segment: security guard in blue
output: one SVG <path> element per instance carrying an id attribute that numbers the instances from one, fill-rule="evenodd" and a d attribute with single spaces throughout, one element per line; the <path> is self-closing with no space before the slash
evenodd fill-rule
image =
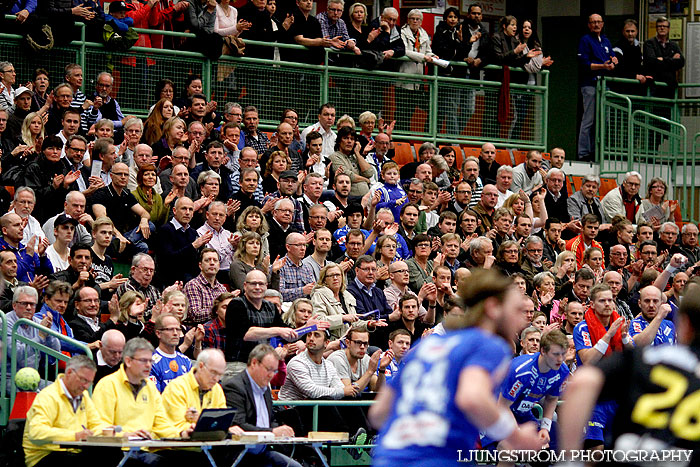
<path id="1" fill-rule="evenodd" d="M 552 428 L 552 420 L 564 383 L 569 375 L 569 369 L 564 362 L 568 346 L 568 341 L 565 335 L 559 330 L 552 330 L 543 336 L 540 343 L 541 351 L 530 355 L 524 355 L 517 357 L 511 362 L 508 373 L 502 385 L 498 402 L 502 407 L 509 407 L 519 425 L 528 422 L 536 422 L 539 426 L 539 435 L 545 446 L 549 444 L 549 449 L 556 449 L 555 443 L 552 437 L 556 434 Z M 535 404 L 541 404 L 543 409 L 543 418 L 538 422 L 531 410 Z M 486 449 L 496 449 L 497 442 L 487 437 L 482 437 L 482 446 Z"/>
<path id="2" fill-rule="evenodd" d="M 662 302 L 663 296 L 662 291 L 654 286 L 647 286 L 640 291 L 639 305 L 641 312 L 640 316 L 632 320 L 629 329 L 629 334 L 634 341 L 637 347 L 649 345 L 655 346 L 665 344 L 676 344 L 676 333 L 674 323 L 666 319 L 671 310 L 670 305 Z"/>
<path id="3" fill-rule="evenodd" d="M 378 443 L 373 459 L 373 465 L 384 467 L 424 467 L 453 465 L 459 460 L 469 460 L 459 454 L 475 449 L 480 430 L 496 441 L 507 440 L 512 449 L 539 450 L 544 445 L 533 422 L 518 426 L 510 410 L 498 404 L 494 394 L 507 372 L 512 350 L 506 339 L 514 335 L 526 324 L 523 311 L 525 298 L 510 279 L 493 270 L 475 270 L 470 280 L 461 285 L 459 294 L 467 311 L 463 317 L 448 318 L 446 328 L 453 330 L 444 336 L 432 335 L 423 339 L 407 357 L 406 365 L 397 377 L 383 387 L 369 413 L 370 423 L 380 431 Z"/>

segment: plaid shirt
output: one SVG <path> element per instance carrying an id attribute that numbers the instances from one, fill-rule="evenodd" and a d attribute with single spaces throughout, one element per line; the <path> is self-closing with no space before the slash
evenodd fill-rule
<path id="1" fill-rule="evenodd" d="M 161 292 L 151 284 L 146 287 L 141 286 L 137 281 L 130 277 L 128 281 L 117 288 L 116 293 L 119 299 L 127 290 L 136 291 L 141 293 L 148 299 L 146 310 L 144 314 L 144 318 L 147 322 L 150 319 L 152 307 L 156 304 L 157 301 L 161 299 Z"/>
<path id="2" fill-rule="evenodd" d="M 203 348 L 216 348 L 225 352 L 226 336 L 226 329 L 217 317 L 204 324 L 204 331 L 205 333 L 203 341 Z"/>
<path id="3" fill-rule="evenodd" d="M 221 294 L 227 291 L 224 285 L 215 280 L 213 287 L 204 277 L 202 273 L 188 282 L 184 287 L 184 291 L 189 303 L 189 309 L 186 320 L 186 324 L 193 325 L 206 323 L 210 318 L 212 305 L 215 299 Z"/>
<path id="4" fill-rule="evenodd" d="M 316 16 L 317 20 L 320 22 L 323 37 L 328 37 L 333 38 L 339 36 L 342 41 L 346 41 L 350 39 L 346 24 L 343 19 L 339 19 L 338 21 L 333 24 L 332 25 L 325 11 Z"/>
<path id="5" fill-rule="evenodd" d="M 292 225 L 297 228 L 301 233 L 306 231 L 304 224 L 303 217 L 303 210 L 301 202 L 297 199 L 291 196 L 287 197 L 281 195 L 279 191 L 277 191 L 266 196 L 262 201 L 263 207 L 269 198 L 286 198 L 293 202 L 295 211 L 293 220 Z"/>
<path id="6" fill-rule="evenodd" d="M 301 263 L 297 266 L 287 255 L 285 256 L 286 262 L 279 272 L 280 278 L 280 291 L 285 302 L 290 302 L 298 298 L 307 297 L 302 291 L 303 287 L 307 284 L 316 282 L 313 271 L 309 265 Z"/>
<path id="7" fill-rule="evenodd" d="M 245 141 L 246 146 L 252 147 L 257 152 L 259 156 L 267 150 L 269 146 L 270 141 L 266 134 L 259 130 L 257 132 L 257 138 L 252 136 L 247 130 L 244 129 Z"/>

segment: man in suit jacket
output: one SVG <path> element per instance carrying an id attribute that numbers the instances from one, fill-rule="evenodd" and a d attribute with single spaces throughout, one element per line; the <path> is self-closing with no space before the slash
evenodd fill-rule
<path id="1" fill-rule="evenodd" d="M 199 275 L 199 259 L 198 250 L 209 242 L 212 237 L 212 232 L 207 232 L 199 238 L 196 230 L 189 225 L 194 213 L 194 204 L 191 199 L 183 196 L 176 201 L 174 208 L 174 218 L 158 230 L 155 244 L 158 251 L 156 256 L 159 262 L 157 269 L 162 284 L 170 285 L 179 280 L 184 283 Z"/>
<path id="2" fill-rule="evenodd" d="M 376 286 L 376 275 L 377 269 L 376 260 L 372 257 L 368 255 L 363 255 L 358 258 L 355 263 L 355 269 L 356 277 L 347 284 L 347 291 L 355 297 L 357 301 L 357 313 L 361 315 L 375 310 L 379 310 L 379 317 L 373 316 L 365 319 L 373 320 L 384 319 L 393 311 L 387 301 L 382 289 Z"/>
<path id="3" fill-rule="evenodd" d="M 88 343 L 92 343 L 101 339 L 103 334 L 106 330 L 114 328 L 118 320 L 120 311 L 118 306 L 110 306 L 110 319 L 102 323 L 99 316 L 100 308 L 100 295 L 96 288 L 88 286 L 83 286 L 76 291 L 74 303 L 76 315 L 68 322 L 73 331 L 75 339 Z"/>
<path id="4" fill-rule="evenodd" d="M 251 352 L 248 359 L 246 370 L 227 380 L 223 385 L 227 406 L 237 410 L 232 423 L 247 431 L 272 431 L 277 437 L 284 436 L 294 436 L 294 430 L 286 425 L 279 425 L 274 419 L 272 408 L 272 399 L 269 384 L 271 380 L 277 373 L 279 358 L 273 347 L 267 344 L 259 344 Z M 278 465 L 301 466 L 296 461 L 278 452 L 272 451 L 268 446 L 262 445 L 248 452 L 245 461 L 255 465 Z"/>

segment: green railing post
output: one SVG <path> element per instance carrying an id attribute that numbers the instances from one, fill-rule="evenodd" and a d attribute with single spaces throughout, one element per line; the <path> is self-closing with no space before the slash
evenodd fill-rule
<path id="1" fill-rule="evenodd" d="M 329 88 L 330 84 L 329 67 L 329 52 L 328 48 L 324 48 L 324 52 L 325 58 L 323 70 L 322 77 L 319 107 L 329 101 Z"/>
<path id="2" fill-rule="evenodd" d="M 211 87 L 212 65 L 211 60 L 206 57 L 202 65 L 202 81 L 203 91 L 204 95 L 209 97 L 211 100 L 212 85 Z"/>
<path id="3" fill-rule="evenodd" d="M 438 67 L 433 65 L 433 75 L 429 83 L 430 94 L 429 113 L 428 117 L 429 121 L 429 131 L 433 136 L 433 143 L 437 145 L 438 126 L 441 122 L 438 121 L 438 110 L 439 88 Z"/>
<path id="4" fill-rule="evenodd" d="M 0 390 L 0 426 L 6 426 L 8 422 L 10 410 L 9 400 L 7 396 L 7 335 L 8 337 L 7 328 L 7 322 L 5 313 L 0 310 L 0 318 L 2 321 L 2 326 L 0 332 L 2 332 L 2 343 L 0 343 L 0 364 L 2 367 L 0 370 L 0 376 L 2 383 L 2 387 Z"/>
<path id="5" fill-rule="evenodd" d="M 16 393 L 16 387 L 14 379 L 17 369 L 17 347 L 16 343 L 20 342 L 33 349 L 57 360 L 56 365 L 56 374 L 58 374 L 58 360 L 66 361 L 71 358 L 62 353 L 42 344 L 18 334 L 17 330 L 22 324 L 36 329 L 43 333 L 55 337 L 60 341 L 69 343 L 83 351 L 88 358 L 93 359 L 93 355 L 87 345 L 74 339 L 68 337 L 28 319 L 20 318 L 13 324 L 11 334 L 12 349 L 11 354 L 10 393 L 9 407 L 13 407 Z M 48 361 L 45 361 L 44 370 L 45 380 L 48 373 Z M 7 383 L 6 379 L 3 384 Z"/>
<path id="6" fill-rule="evenodd" d="M 77 59 L 77 63 L 82 67 L 84 74 L 86 71 L 86 28 L 85 23 L 79 22 L 75 24 L 77 24 L 80 26 L 81 42 Z M 88 79 L 83 79 L 81 87 L 81 91 L 85 93 L 85 87 Z"/>

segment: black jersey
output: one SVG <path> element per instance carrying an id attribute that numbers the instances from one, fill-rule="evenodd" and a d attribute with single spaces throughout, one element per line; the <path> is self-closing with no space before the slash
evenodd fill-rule
<path id="1" fill-rule="evenodd" d="M 700 449 L 700 347 L 692 347 L 664 345 L 646 347 L 614 354 L 600 362 L 598 366 L 605 373 L 605 383 L 599 398 L 599 402 L 615 400 L 619 405 L 613 424 L 614 449 L 619 450 L 657 451 L 676 448 L 696 451 Z M 700 455 L 694 454 L 690 465 L 700 465 Z M 681 457 L 674 460 L 689 460 Z"/>

